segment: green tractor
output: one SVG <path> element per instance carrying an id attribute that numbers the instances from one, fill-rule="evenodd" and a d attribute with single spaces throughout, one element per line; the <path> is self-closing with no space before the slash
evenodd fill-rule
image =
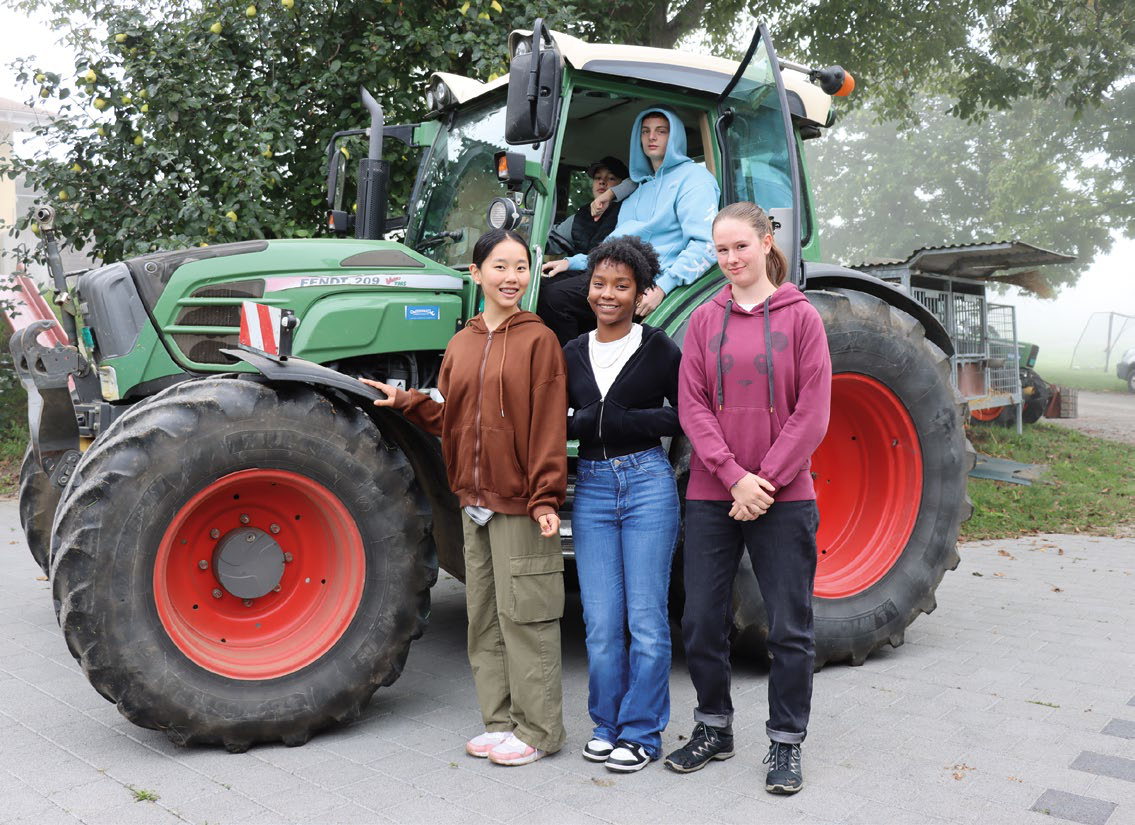
<path id="1" fill-rule="evenodd" d="M 778 60 L 762 25 L 741 63 L 669 50 L 589 44 L 536 25 L 510 36 L 511 74 L 488 84 L 452 75 L 434 74 L 427 95 L 431 118 L 414 126 L 384 126 L 380 104 L 363 94 L 372 117 L 369 154 L 357 171 L 357 215 L 342 206 L 346 163 L 332 140 L 328 176 L 329 222 L 339 239 L 254 241 L 152 254 L 87 271 L 70 288 L 55 265 L 67 340 L 51 345 L 32 308 L 17 317 L 12 352 L 28 393 L 32 440 L 22 482 L 21 509 L 31 550 L 49 572 L 63 636 L 94 687 L 135 724 L 164 731 L 176 743 L 219 743 L 236 752 L 262 740 L 301 744 L 320 728 L 356 717 L 377 688 L 395 681 L 429 616 L 429 592 L 440 568 L 463 578 L 458 502 L 447 488 L 439 443 L 397 415 L 374 408 L 361 375 L 431 389 L 448 339 L 478 310 L 480 297 L 466 270 L 472 246 L 489 223 L 516 225 L 529 237 L 537 272 L 551 228 L 590 162 L 628 141 L 634 116 L 646 105 L 667 104 L 683 117 L 689 154 L 719 179 L 724 203 L 750 199 L 771 210 L 795 277 L 825 320 L 834 370 L 832 424 L 813 464 L 822 516 L 815 598 L 818 664 L 861 661 L 883 644 L 900 645 L 907 625 L 935 606 L 934 592 L 944 572 L 956 566 L 958 526 L 970 513 L 965 484 L 971 461 L 949 372 L 950 340 L 934 317 L 905 293 L 865 274 L 819 262 L 819 243 L 800 146 L 834 123 L 831 95 L 851 83 L 838 66 L 817 71 Z M 243 301 L 281 312 L 292 357 L 267 358 L 236 347 Z M 647 320 L 681 342 L 689 315 L 726 282 L 716 266 L 690 285 L 674 289 Z M 386 214 L 388 165 L 381 159 L 384 136 L 424 150 L 405 218 Z M 737 577 L 735 616 L 738 643 L 760 645 L 767 621 L 755 578 L 748 567 Z M 669 447 L 679 480 L 687 473 L 690 445 L 678 438 Z M 541 279 L 534 277 L 522 307 L 535 308 Z M 39 216 L 53 258 L 55 247 L 47 212 Z M 565 512 L 564 555 L 571 557 L 570 512 Z"/>

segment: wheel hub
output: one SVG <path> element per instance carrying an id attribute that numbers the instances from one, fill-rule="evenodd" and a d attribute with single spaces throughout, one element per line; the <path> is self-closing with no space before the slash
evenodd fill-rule
<path id="1" fill-rule="evenodd" d="M 214 558 L 214 568 L 217 579 L 228 592 L 241 599 L 253 599 L 262 597 L 275 589 L 282 579 L 285 566 L 285 558 L 282 548 L 269 533 L 254 527 L 241 527 L 226 534 L 218 543 Z"/>

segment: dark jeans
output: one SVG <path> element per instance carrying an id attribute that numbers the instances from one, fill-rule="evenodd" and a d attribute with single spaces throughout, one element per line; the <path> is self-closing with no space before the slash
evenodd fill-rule
<path id="1" fill-rule="evenodd" d="M 686 510 L 684 558 L 685 607 L 682 626 L 687 662 L 698 700 L 694 719 L 718 728 L 732 723 L 733 711 L 730 693 L 731 668 L 729 658 L 733 584 L 743 549 L 747 546 L 769 618 L 768 650 L 772 658 L 768 687 L 769 717 L 766 728 L 771 741 L 797 744 L 805 738 L 810 711 L 815 644 L 812 605 L 812 596 L 817 560 L 815 539 L 819 518 L 815 500 L 775 502 L 764 515 L 753 521 L 741 522 L 728 517 L 731 502 L 688 500 Z"/>
<path id="2" fill-rule="evenodd" d="M 583 333 L 596 329 L 594 313 L 587 301 L 590 281 L 583 272 L 569 270 L 541 283 L 536 312 L 556 335 L 562 347 Z"/>

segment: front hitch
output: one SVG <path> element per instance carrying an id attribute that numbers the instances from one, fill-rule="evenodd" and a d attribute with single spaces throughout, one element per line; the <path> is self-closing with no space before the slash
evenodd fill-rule
<path id="1" fill-rule="evenodd" d="M 54 345 L 50 347 L 40 344 L 36 337 L 54 326 L 53 320 L 38 320 L 13 334 L 10 345 L 15 371 L 28 395 L 28 419 L 31 444 L 37 460 L 53 484 L 63 487 L 70 480 L 80 456 L 79 429 L 70 389 L 70 379 L 87 371 L 87 365 L 75 346 Z"/>

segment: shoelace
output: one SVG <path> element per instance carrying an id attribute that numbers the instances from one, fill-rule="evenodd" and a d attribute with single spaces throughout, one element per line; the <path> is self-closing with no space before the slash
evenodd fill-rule
<path id="1" fill-rule="evenodd" d="M 766 764 L 772 764 L 773 769 L 798 772 L 799 768 L 800 751 L 799 746 L 789 744 L 773 742 L 770 746 L 768 753 L 762 762 Z"/>

